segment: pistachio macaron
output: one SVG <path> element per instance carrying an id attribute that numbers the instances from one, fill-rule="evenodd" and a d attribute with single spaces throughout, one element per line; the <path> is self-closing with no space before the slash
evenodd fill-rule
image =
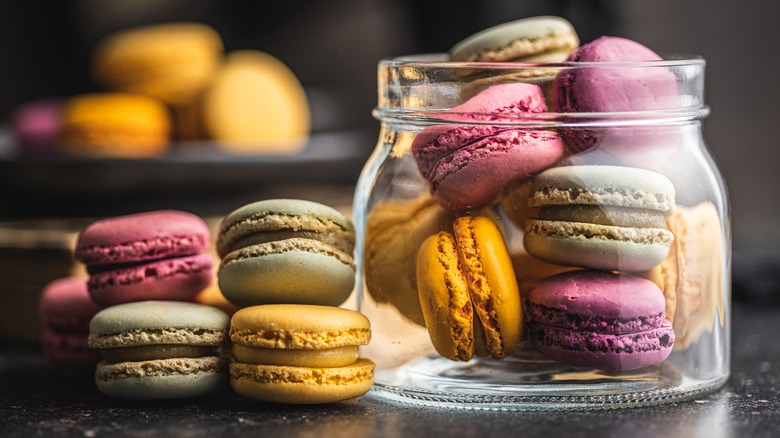
<path id="1" fill-rule="evenodd" d="M 475 354 L 503 358 L 512 354 L 520 341 L 523 329 L 522 312 L 519 290 L 510 257 L 500 232 L 495 224 L 489 218 L 464 216 L 455 220 L 452 234 L 443 231 L 426 239 L 420 247 L 417 258 L 417 283 L 420 302 L 433 346 L 440 355 L 452 360 L 468 361 Z"/>
<path id="2" fill-rule="evenodd" d="M 502 24 L 486 29 L 468 37 L 453 46 L 449 52 L 451 61 L 462 62 L 562 62 L 579 44 L 579 39 L 572 25 L 566 20 L 560 17 L 552 16 L 540 16 L 522 19 Z"/>
<path id="3" fill-rule="evenodd" d="M 231 385 L 236 392 L 247 397 L 270 402 L 301 404 L 311 404 L 335 402 L 361 396 L 373 386 L 374 364 L 369 359 L 359 359 L 359 346 L 369 343 L 371 332 L 369 320 L 359 312 L 330 306 L 280 304 L 253 306 L 238 310 L 231 320 L 230 337 L 234 344 L 235 363 L 230 364 Z"/>
<path id="4" fill-rule="evenodd" d="M 217 350 L 226 337 L 229 321 L 227 314 L 215 308 L 194 303 L 167 301 L 142 301 L 113 306 L 105 309 L 95 315 L 90 323 L 89 347 L 99 348 L 104 360 L 97 367 L 95 378 L 98 390 L 111 397 L 129 399 L 164 399 L 196 396 L 210 393 L 224 386 L 227 379 L 224 360 L 218 356 Z"/>
<path id="5" fill-rule="evenodd" d="M 660 264 L 667 255 L 674 236 L 666 227 L 665 217 L 673 211 L 675 203 L 675 189 L 670 180 L 661 174 L 644 169 L 618 166 L 587 165 L 558 167 L 546 170 L 535 177 L 529 201 L 530 207 L 540 207 L 538 217 L 528 220 L 524 237 L 525 250 L 530 254 L 551 263 L 602 270 L 639 272 L 649 270 Z"/>
<path id="6" fill-rule="evenodd" d="M 271 199 L 246 205 L 229 214 L 220 224 L 217 242 L 217 251 L 222 260 L 218 275 L 219 287 L 228 300 L 241 307 L 263 304 L 298 304 L 339 305 L 345 301 L 354 287 L 355 269 L 353 254 L 355 238 L 353 223 L 334 208 L 310 201 L 290 199 Z"/>

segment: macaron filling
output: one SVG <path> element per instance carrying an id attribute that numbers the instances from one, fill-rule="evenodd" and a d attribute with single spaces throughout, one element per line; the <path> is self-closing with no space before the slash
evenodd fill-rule
<path id="1" fill-rule="evenodd" d="M 129 347 L 107 348 L 102 348 L 100 352 L 103 358 L 109 362 L 135 362 L 153 360 L 177 358 L 195 358 L 219 355 L 215 346 L 186 345 L 180 344 L 162 344 L 160 345 L 144 345 Z"/>
<path id="2" fill-rule="evenodd" d="M 562 329 L 591 331 L 609 334 L 628 334 L 650 330 L 663 326 L 667 320 L 663 312 L 654 315 L 634 317 L 597 317 L 572 313 L 561 309 L 557 309 L 534 303 L 528 303 L 526 307 L 528 316 L 534 321 L 544 321 L 543 325 Z"/>
<path id="3" fill-rule="evenodd" d="M 359 357 L 359 349 L 357 345 L 349 345 L 340 347 L 323 349 L 289 349 L 253 347 L 235 343 L 233 347 L 233 353 L 237 361 L 243 363 L 285 366 L 330 367 L 346 366 L 355 362 Z"/>
<path id="4" fill-rule="evenodd" d="M 581 222 L 601 225 L 627 227 L 652 228 L 666 229 L 666 222 L 665 215 L 661 212 L 652 210 L 609 206 L 583 205 L 544 206 L 539 212 L 539 218 L 545 220 L 552 221 Z"/>
<path id="5" fill-rule="evenodd" d="M 354 260 L 351 254 L 346 253 L 331 245 L 310 239 L 300 238 L 293 238 L 284 240 L 268 242 L 241 248 L 226 255 L 222 261 L 220 268 L 221 270 L 233 263 L 268 255 L 275 254 L 280 254 L 293 251 L 301 251 L 330 256 L 354 270 L 355 266 Z"/>
<path id="6" fill-rule="evenodd" d="M 309 239 L 321 242 L 334 247 L 347 254 L 352 254 L 354 250 L 354 234 L 338 229 L 340 230 L 320 232 L 322 231 L 300 230 L 283 230 L 253 233 L 239 238 L 226 248 L 230 252 L 249 246 L 294 238 Z"/>

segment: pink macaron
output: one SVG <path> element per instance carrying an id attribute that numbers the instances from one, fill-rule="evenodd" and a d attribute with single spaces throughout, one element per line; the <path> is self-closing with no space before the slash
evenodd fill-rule
<path id="1" fill-rule="evenodd" d="M 662 57 L 639 43 L 625 38 L 604 36 L 580 47 L 571 54 L 566 61 L 589 64 L 579 68 L 562 70 L 557 76 L 553 85 L 553 98 L 555 110 L 562 113 L 611 113 L 642 112 L 674 109 L 681 105 L 676 77 L 669 67 L 652 61 L 662 61 Z M 654 163 L 660 165 L 679 144 L 679 127 L 654 124 L 652 127 L 628 124 L 623 126 L 576 128 L 564 128 L 559 130 L 569 146 L 575 153 L 597 148 L 601 159 L 606 159 L 603 154 L 610 155 L 616 162 L 643 167 L 653 167 Z"/>
<path id="2" fill-rule="evenodd" d="M 83 277 L 67 277 L 50 282 L 43 290 L 39 300 L 39 317 L 44 327 L 42 342 L 44 356 L 56 364 L 79 367 L 91 367 L 98 363 L 101 359 L 99 351 L 88 347 L 89 324 L 92 317 L 104 307 L 93 301 L 87 290 L 87 279 Z"/>
<path id="3" fill-rule="evenodd" d="M 518 129 L 508 125 L 491 125 L 486 123 L 518 122 L 524 114 L 545 112 L 547 109 L 541 89 L 536 85 L 521 83 L 510 83 L 489 87 L 462 104 L 452 108 L 441 114 L 441 118 L 465 123 L 461 125 L 444 125 L 425 128 L 413 141 L 412 152 L 421 173 L 429 183 L 432 196 L 447 210 L 462 210 L 477 209 L 490 204 L 521 180 L 553 165 L 562 157 L 564 149 L 563 143 L 556 132 L 542 129 Z"/>
<path id="4" fill-rule="evenodd" d="M 209 244 L 209 231 L 204 221 L 193 214 L 177 211 L 155 211 L 106 219 L 92 223 L 79 234 L 75 252 L 76 259 L 87 265 L 90 276 L 88 283 L 89 292 L 96 302 L 106 305 L 148 300 L 177 300 L 190 301 L 212 281 L 213 258 L 208 254 L 203 253 Z"/>
<path id="5" fill-rule="evenodd" d="M 639 369 L 663 362 L 671 352 L 675 338 L 671 323 L 665 316 L 665 301 L 662 291 L 651 281 L 644 278 L 599 271 L 580 270 L 556 275 L 540 281 L 530 292 L 527 299 L 526 312 L 530 321 L 530 339 L 537 350 L 545 356 L 562 364 L 602 370 L 619 371 Z"/>

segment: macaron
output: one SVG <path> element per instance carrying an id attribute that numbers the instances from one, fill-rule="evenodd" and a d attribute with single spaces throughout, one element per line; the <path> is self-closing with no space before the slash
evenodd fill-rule
<path id="1" fill-rule="evenodd" d="M 500 232 L 489 218 L 464 216 L 456 219 L 453 225 L 453 234 L 443 231 L 431 236 L 422 243 L 417 256 L 417 279 L 419 298 L 432 344 L 439 354 L 449 359 L 465 361 L 471 359 L 478 346 L 484 346 L 484 353 L 496 358 L 504 358 L 513 353 L 521 339 L 523 327 L 521 302 L 518 287 L 510 257 Z"/>
<path id="2" fill-rule="evenodd" d="M 671 182 L 663 175 L 644 169 L 615 166 L 559 166 L 541 173 L 534 178 L 529 205 L 540 208 L 538 218 L 528 219 L 524 239 L 525 248 L 528 253 L 550 263 L 612 271 L 647 271 L 658 265 L 667 255 L 674 236 L 666 227 L 665 217 L 674 209 L 675 189 Z"/>
<path id="3" fill-rule="evenodd" d="M 556 76 L 553 86 L 554 107 L 557 112 L 568 113 L 586 112 L 591 113 L 630 112 L 665 110 L 681 107 L 676 77 L 669 67 L 652 61 L 663 61 L 662 57 L 639 43 L 624 38 L 605 36 L 582 46 L 572 53 L 567 60 L 574 63 L 585 63 L 587 67 L 564 69 Z M 621 162 L 641 167 L 659 168 L 679 144 L 680 131 L 678 127 L 668 125 L 636 126 L 625 126 L 564 128 L 559 130 L 569 147 L 577 153 L 597 146 L 599 151 L 614 157 Z"/>
<path id="4" fill-rule="evenodd" d="M 93 70 L 95 78 L 111 90 L 142 94 L 158 98 L 170 104 L 179 105 L 190 101 L 209 83 L 220 64 L 224 50 L 220 36 L 213 28 L 201 23 L 171 23 L 131 28 L 111 34 L 99 43 L 93 55 Z"/>
<path id="5" fill-rule="evenodd" d="M 99 348 L 105 360 L 98 365 L 95 378 L 98 389 L 108 396 L 126 399 L 163 399 L 189 397 L 207 394 L 226 386 L 225 361 L 218 356 L 217 349 L 225 339 L 229 323 L 228 315 L 213 307 L 192 303 L 169 301 L 145 301 L 117 305 L 107 308 L 95 315 L 90 324 L 89 346 Z"/>
<path id="6" fill-rule="evenodd" d="M 665 318 L 663 294 L 653 282 L 643 278 L 596 271 L 574 271 L 553 276 L 539 282 L 529 293 L 527 311 L 530 321 L 530 338 L 535 348 L 544 356 L 565 365 L 611 371 L 625 371 L 643 368 L 663 362 L 670 355 L 675 339 L 675 334 L 669 321 Z"/>
<path id="7" fill-rule="evenodd" d="M 141 158 L 160 156 L 166 151 L 170 136 L 170 122 L 167 108 L 158 100 L 147 96 L 123 93 L 95 93 L 71 97 L 66 101 L 57 141 L 59 149 L 62 153 L 92 157 Z"/>
<path id="8" fill-rule="evenodd" d="M 54 363 L 58 365 L 92 368 L 99 362 L 101 357 L 99 351 L 88 347 L 89 326 L 91 318 L 103 308 L 92 300 L 87 290 L 87 278 L 79 276 L 56 279 L 46 285 L 41 294 L 39 301 L 38 314 L 44 328 L 42 342 L 44 356 Z"/>
<path id="9" fill-rule="evenodd" d="M 412 152 L 420 172 L 429 183 L 432 197 L 447 210 L 474 210 L 490 204 L 520 181 L 553 165 L 563 156 L 564 148 L 563 142 L 554 131 L 539 129 L 514 129 L 505 125 L 485 125 L 489 121 L 507 122 L 519 119 L 526 113 L 539 113 L 547 110 L 541 90 L 538 86 L 524 83 L 511 83 L 489 87 L 464 103 L 442 113 L 438 117 L 475 124 L 449 125 L 438 125 L 426 128 L 418 134 L 412 145 Z"/>
<path id="10" fill-rule="evenodd" d="M 104 305 L 113 305 L 126 302 L 150 300 L 181 300 L 190 301 L 202 290 L 207 287 L 213 277 L 211 256 L 204 252 L 209 244 L 209 230 L 202 219 L 190 213 L 171 210 L 164 210 L 128 215 L 105 219 L 94 222 L 81 231 L 76 242 L 75 258 L 85 264 L 90 274 L 88 288 L 93 300 Z"/>
<path id="11" fill-rule="evenodd" d="M 562 62 L 579 44 L 579 39 L 573 26 L 566 20 L 560 17 L 552 16 L 539 16 L 526 18 L 498 25 L 481 31 L 468 37 L 456 44 L 449 50 L 450 60 L 456 62 Z"/>
<path id="12" fill-rule="evenodd" d="M 220 223 L 217 241 L 217 251 L 222 260 L 218 273 L 219 288 L 228 300 L 241 307 L 262 304 L 313 304 L 337 306 L 345 301 L 353 290 L 355 279 L 355 267 L 353 252 L 355 239 L 354 228 L 350 220 L 338 211 L 326 205 L 304 200 L 286 199 L 271 199 L 248 204 L 230 213 Z"/>
<path id="13" fill-rule="evenodd" d="M 723 293 L 725 267 L 724 236 L 719 215 L 715 206 L 710 202 L 704 202 L 691 207 L 677 206 L 674 213 L 667 218 L 667 227 L 676 236 L 668 255 L 661 263 L 661 279 L 660 284 L 666 300 L 666 315 L 672 322 L 677 339 L 674 349 L 681 350 L 688 348 L 718 324 L 723 324 L 725 310 Z"/>
<path id="14" fill-rule="evenodd" d="M 418 296 L 416 278 L 416 255 L 422 241 L 439 230 L 450 228 L 451 222 L 446 212 L 426 193 L 419 197 L 408 201 L 380 201 L 366 217 L 365 248 L 364 258 L 365 268 L 365 289 L 368 295 L 378 303 L 390 306 L 408 320 L 424 327 L 425 323 Z"/>
<path id="15" fill-rule="evenodd" d="M 11 117 L 10 128 L 17 151 L 21 156 L 41 156 L 56 153 L 56 141 L 61 122 L 64 105 L 64 99 L 43 99 L 25 103 L 15 108 Z"/>
<path id="16" fill-rule="evenodd" d="M 230 53 L 198 103 L 198 112 L 202 118 L 203 129 L 208 137 L 217 141 L 218 146 L 229 153 L 238 154 L 294 154 L 300 152 L 308 143 L 311 120 L 308 98 L 298 78 L 282 61 L 267 53 L 259 51 L 244 50 Z"/>
<path id="17" fill-rule="evenodd" d="M 234 344 L 235 363 L 230 364 L 231 385 L 236 392 L 247 397 L 269 402 L 300 404 L 330 403 L 357 397 L 366 393 L 373 386 L 374 364 L 369 359 L 359 359 L 359 346 L 367 344 L 370 340 L 371 332 L 369 320 L 359 312 L 328 306 L 282 304 L 254 306 L 239 310 L 231 320 L 230 337 Z"/>

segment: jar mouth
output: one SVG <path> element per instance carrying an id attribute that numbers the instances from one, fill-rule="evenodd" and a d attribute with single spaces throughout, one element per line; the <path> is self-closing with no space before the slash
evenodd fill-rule
<path id="1" fill-rule="evenodd" d="M 439 124 L 555 126 L 568 125 L 589 126 L 627 124 L 683 123 L 704 118 L 710 113 L 703 99 L 705 59 L 697 55 L 671 54 L 658 61 L 604 62 L 567 62 L 551 63 L 529 62 L 450 62 L 447 53 L 428 53 L 381 59 L 378 66 L 378 104 L 373 113 L 374 117 L 384 122 L 399 122 L 424 125 Z M 544 92 L 548 111 L 531 113 L 491 114 L 458 112 L 456 107 L 490 86 L 512 82 L 523 82 L 539 86 Z M 604 99 L 610 89 L 626 92 L 621 86 L 635 81 L 655 90 L 640 96 L 644 101 L 601 106 L 597 111 L 579 106 L 576 112 L 568 105 L 558 105 L 556 93 L 565 86 L 564 82 L 576 76 L 598 82 L 607 91 L 600 94 L 598 98 Z"/>
<path id="2" fill-rule="evenodd" d="M 559 62 L 555 63 L 543 62 L 457 62 L 449 61 L 449 55 L 445 53 L 427 53 L 423 54 L 414 54 L 380 59 L 380 66 L 412 66 L 454 69 L 492 69 L 501 70 L 523 68 L 576 68 L 599 67 L 655 67 L 706 66 L 706 60 L 699 55 L 679 53 L 664 54 L 662 60 L 650 61 L 570 62 Z"/>

